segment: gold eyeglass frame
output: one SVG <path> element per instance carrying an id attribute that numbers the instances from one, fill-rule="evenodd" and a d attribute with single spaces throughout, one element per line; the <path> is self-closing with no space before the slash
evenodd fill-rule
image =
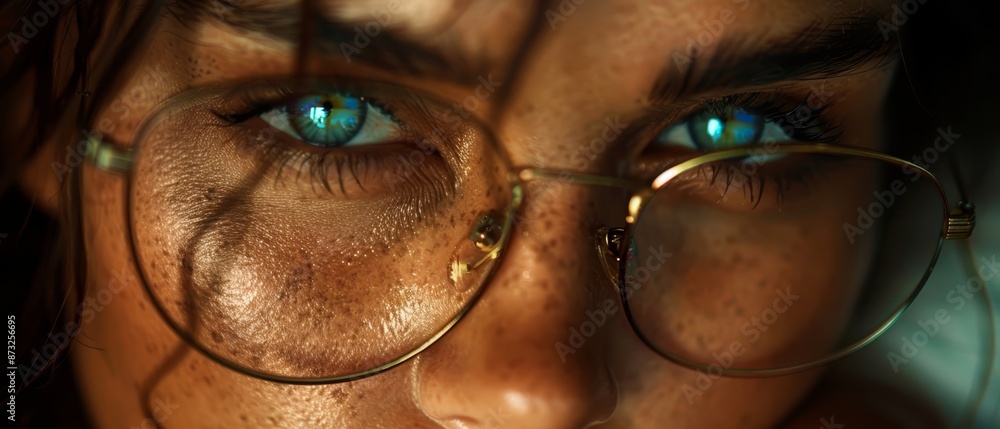
<path id="1" fill-rule="evenodd" d="M 505 213 L 499 238 L 484 245 L 473 238 L 484 235 L 473 230 L 469 237 L 484 253 L 478 260 L 460 268 L 469 271 L 474 270 L 489 260 L 499 260 L 489 268 L 477 290 L 463 308 L 436 333 L 412 350 L 397 358 L 371 369 L 341 376 L 310 378 L 289 377 L 246 368 L 219 355 L 203 346 L 173 320 L 154 295 L 141 263 L 134 239 L 131 213 L 127 213 L 127 230 L 132 240 L 132 249 L 144 288 L 161 317 L 179 337 L 206 357 L 231 370 L 259 379 L 286 384 L 313 385 L 347 382 L 376 375 L 402 364 L 425 350 L 450 331 L 473 307 L 490 283 L 514 229 L 513 221 L 524 200 L 523 188 L 527 182 L 544 179 L 594 186 L 624 188 L 630 193 L 624 228 L 602 228 L 596 241 L 596 249 L 615 287 L 631 329 L 648 348 L 666 360 L 692 369 L 722 371 L 722 375 L 737 377 L 763 377 L 784 375 L 813 369 L 843 358 L 871 343 L 895 323 L 920 292 L 935 266 L 944 240 L 969 238 L 975 227 L 975 206 L 962 201 L 950 211 L 946 192 L 933 173 L 914 163 L 870 149 L 820 143 L 790 143 L 781 145 L 768 154 L 818 154 L 862 157 L 910 168 L 931 181 L 941 196 L 944 221 L 934 254 L 919 283 L 887 320 L 863 338 L 823 358 L 792 366 L 756 370 L 724 369 L 691 361 L 660 349 L 642 332 L 632 315 L 627 295 L 625 253 L 632 238 L 636 223 L 653 195 L 683 173 L 697 167 L 721 160 L 745 157 L 754 146 L 724 149 L 703 153 L 668 167 L 651 181 L 639 181 L 615 177 L 546 169 L 513 167 L 501 147 L 491 147 L 507 169 L 511 198 Z M 99 170 L 127 176 L 126 197 L 126 210 L 131 212 L 133 150 L 88 135 L 86 160 Z M 497 139 L 490 133 L 489 128 L 479 124 L 489 135 L 490 144 L 496 146 Z M 149 119 L 139 125 L 139 131 L 145 131 Z M 137 149 L 142 136 L 141 132 L 135 136 Z"/>

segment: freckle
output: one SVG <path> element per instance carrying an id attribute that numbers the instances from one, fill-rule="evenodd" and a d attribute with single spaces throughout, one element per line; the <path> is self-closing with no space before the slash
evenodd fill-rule
<path id="1" fill-rule="evenodd" d="M 760 289 L 764 289 L 766 286 L 766 280 L 763 279 L 759 281 L 757 286 L 759 290 Z"/>
<path id="2" fill-rule="evenodd" d="M 247 415 L 243 414 L 241 414 L 240 417 L 241 421 L 244 421 L 242 422 L 246 423 L 248 422 L 248 418 Z"/>

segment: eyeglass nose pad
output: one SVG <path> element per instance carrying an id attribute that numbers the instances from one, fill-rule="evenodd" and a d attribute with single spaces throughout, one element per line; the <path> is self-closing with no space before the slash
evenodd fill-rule
<path id="1" fill-rule="evenodd" d="M 634 239 L 628 248 L 624 243 L 625 237 L 625 228 L 612 228 L 602 227 L 597 230 L 596 248 L 606 274 L 613 284 L 617 285 L 619 282 L 619 276 L 620 264 L 626 260 L 626 252 L 629 247 L 634 247 Z"/>
<path id="2" fill-rule="evenodd" d="M 498 245 L 503 233 L 503 225 L 497 221 L 501 214 L 494 212 L 483 214 L 472 229 L 469 235 L 468 239 L 474 243 L 477 248 L 485 252 L 491 251 Z"/>
<path id="3" fill-rule="evenodd" d="M 499 256 L 500 245 L 504 234 L 504 215 L 500 212 L 493 211 L 482 214 L 471 229 L 467 239 L 462 241 L 453 258 L 450 269 L 450 276 L 452 281 L 457 283 L 467 274 L 477 269 L 486 262 Z"/>

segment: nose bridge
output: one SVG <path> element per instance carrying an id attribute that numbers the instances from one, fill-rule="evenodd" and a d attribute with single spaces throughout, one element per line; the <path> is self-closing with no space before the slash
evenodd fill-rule
<path id="1" fill-rule="evenodd" d="M 593 188 L 543 179 L 525 184 L 525 202 L 518 212 L 504 258 L 479 302 L 452 331 L 419 357 L 417 367 L 420 405 L 428 416 L 447 425 L 466 427 L 582 427 L 607 418 L 614 410 L 617 400 L 616 388 L 600 345 L 620 325 L 613 316 L 602 313 L 602 302 L 615 297 L 602 271 L 595 245 L 596 221 Z M 599 313 L 599 323 L 589 322 L 595 329 L 584 338 L 572 337 L 589 317 Z"/>

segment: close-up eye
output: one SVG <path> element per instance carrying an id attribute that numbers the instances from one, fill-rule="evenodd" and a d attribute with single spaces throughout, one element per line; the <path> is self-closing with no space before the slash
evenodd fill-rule
<path id="1" fill-rule="evenodd" d="M 715 150 L 755 145 L 761 142 L 787 142 L 795 139 L 788 135 L 779 124 L 769 119 L 767 115 L 753 112 L 741 107 L 727 105 L 719 108 L 705 108 L 689 117 L 685 121 L 668 128 L 656 138 L 657 145 L 671 145 L 680 146 L 704 152 Z"/>
<path id="2" fill-rule="evenodd" d="M 260 118 L 270 126 L 310 145 L 325 148 L 383 143 L 391 141 L 402 133 L 393 116 L 365 97 L 335 92 L 305 95 L 260 114 Z"/>
<path id="3" fill-rule="evenodd" d="M 1000 144 L 990 119 L 1000 116 L 995 25 L 1000 0 L 632 0 L 628 1 L 532 0 L 1 0 L 0 22 L 6 23 L 0 57 L 0 145 L 0 267 L 7 296 L 8 375 L 5 417 L 12 428 L 398 428 L 789 429 L 822 427 L 1000 429 L 1000 303 L 1000 233 Z"/>

